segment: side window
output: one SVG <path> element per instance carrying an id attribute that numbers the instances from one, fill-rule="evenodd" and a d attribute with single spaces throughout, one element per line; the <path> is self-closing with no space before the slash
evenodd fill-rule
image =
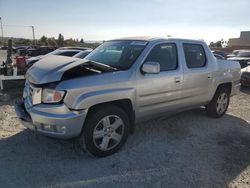
<path id="1" fill-rule="evenodd" d="M 186 62 L 188 68 L 197 68 L 204 67 L 206 64 L 206 58 L 204 49 L 202 45 L 198 44 L 183 44 L 184 51 Z"/>
<path id="2" fill-rule="evenodd" d="M 175 70 L 178 66 L 178 62 L 176 45 L 172 43 L 167 43 L 163 44 L 160 44 L 155 46 L 151 51 L 145 61 L 146 62 L 150 61 L 157 62 L 160 64 L 160 70 L 163 71 Z"/>

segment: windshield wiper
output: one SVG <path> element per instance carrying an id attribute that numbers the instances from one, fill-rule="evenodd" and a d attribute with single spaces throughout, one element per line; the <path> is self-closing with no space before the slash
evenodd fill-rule
<path id="1" fill-rule="evenodd" d="M 96 67 L 103 70 L 110 71 L 117 71 L 118 69 L 109 65 L 108 65 L 101 63 L 90 60 L 89 59 L 87 63 Z"/>

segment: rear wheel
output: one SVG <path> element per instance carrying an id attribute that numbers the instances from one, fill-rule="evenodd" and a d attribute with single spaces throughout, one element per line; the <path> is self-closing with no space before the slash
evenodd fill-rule
<path id="1" fill-rule="evenodd" d="M 229 104 L 230 98 L 230 92 L 227 88 L 223 87 L 219 88 L 218 88 L 212 100 L 206 107 L 207 114 L 211 117 L 219 118 L 219 117 L 223 116 L 226 112 Z"/>
<path id="2" fill-rule="evenodd" d="M 110 105 L 106 105 L 94 110 L 88 117 L 84 126 L 84 129 L 81 138 L 80 137 L 82 143 L 83 141 L 85 145 L 85 149 L 93 155 L 99 157 L 104 157 L 112 154 L 118 151 L 122 146 L 125 142 L 128 136 L 129 130 L 129 119 L 126 113 L 120 108 L 116 106 Z"/>

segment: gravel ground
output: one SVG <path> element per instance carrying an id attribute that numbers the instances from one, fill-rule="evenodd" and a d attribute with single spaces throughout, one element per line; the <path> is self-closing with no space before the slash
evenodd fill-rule
<path id="1" fill-rule="evenodd" d="M 81 151 L 75 141 L 61 141 L 42 136 L 26 129 L 20 124 L 15 116 L 13 105 L 14 99 L 21 95 L 20 89 L 11 91 L 13 100 L 8 103 L 0 103 L 0 187 L 12 187 L 140 187 L 188 187 L 192 188 L 199 187 L 250 187 L 250 89 L 244 88 L 240 94 L 231 98 L 231 102 L 227 113 L 223 118 L 217 119 L 208 118 L 202 108 L 178 114 L 169 118 L 164 117 L 143 123 L 137 125 L 135 133 L 131 135 L 124 147 L 118 153 L 105 158 L 97 159 Z"/>

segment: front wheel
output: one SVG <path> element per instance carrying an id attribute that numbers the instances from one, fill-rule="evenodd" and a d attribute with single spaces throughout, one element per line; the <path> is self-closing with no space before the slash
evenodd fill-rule
<path id="1" fill-rule="evenodd" d="M 128 136 L 129 132 L 129 119 L 126 113 L 120 108 L 116 106 L 111 105 L 107 105 L 96 109 L 91 112 L 86 121 L 82 135 L 79 139 L 85 144 L 85 149 L 93 155 L 99 157 L 104 157 L 112 154 L 118 151 L 122 146 L 125 142 Z"/>
<path id="2" fill-rule="evenodd" d="M 230 93 L 228 89 L 224 87 L 221 87 L 220 89 L 219 87 L 215 94 L 211 102 L 207 105 L 206 104 L 206 108 L 207 114 L 211 117 L 213 117 L 218 118 L 222 116 L 226 113 L 229 104 L 230 98 Z"/>

